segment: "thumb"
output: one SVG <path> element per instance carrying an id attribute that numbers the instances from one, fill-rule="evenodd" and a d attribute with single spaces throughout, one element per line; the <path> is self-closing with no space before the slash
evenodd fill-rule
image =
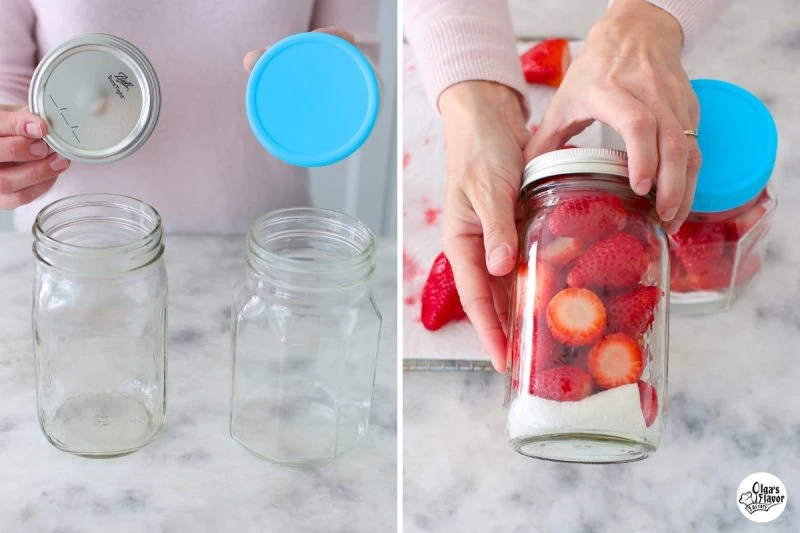
<path id="1" fill-rule="evenodd" d="M 487 270 L 492 276 L 504 276 L 510 273 L 515 264 L 518 245 L 518 238 L 514 219 L 515 207 L 519 191 L 510 184 L 497 177 L 491 177 L 484 182 L 475 198 L 471 199 L 476 213 L 480 220 L 483 231 Z"/>

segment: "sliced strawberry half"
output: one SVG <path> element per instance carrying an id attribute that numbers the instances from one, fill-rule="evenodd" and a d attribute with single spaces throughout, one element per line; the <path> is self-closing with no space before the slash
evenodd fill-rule
<path id="1" fill-rule="evenodd" d="M 599 386 L 607 389 L 636 382 L 641 375 L 644 366 L 642 350 L 638 343 L 632 338 L 622 333 L 615 333 L 605 337 L 593 347 L 589 355 L 589 372 Z"/>
<path id="2" fill-rule="evenodd" d="M 571 57 L 568 40 L 562 39 L 547 39 L 533 46 L 520 57 L 524 76 L 528 83 L 544 84 L 554 87 L 559 86 L 571 62 Z"/>
<path id="3" fill-rule="evenodd" d="M 570 366 L 561 366 L 537 374 L 533 376 L 530 384 L 529 391 L 532 395 L 551 400 L 560 401 L 577 401 L 587 397 L 592 393 L 592 387 L 591 376 L 581 369 Z"/>
<path id="4" fill-rule="evenodd" d="M 725 227 L 722 223 L 687 221 L 680 228 L 671 238 L 673 245 L 673 253 L 677 257 L 688 274 L 703 274 L 710 266 L 722 257 L 725 243 Z"/>
<path id="5" fill-rule="evenodd" d="M 433 264 L 422 293 L 421 302 L 421 320 L 425 328 L 429 330 L 437 330 L 449 322 L 461 319 L 466 316 L 457 291 L 451 266 L 444 254 L 440 252 Z"/>
<path id="6" fill-rule="evenodd" d="M 648 261 L 644 246 L 632 235 L 625 233 L 618 233 L 594 244 L 579 258 L 576 264 L 567 275 L 567 284 L 571 287 L 583 287 L 604 290 L 614 290 L 632 287 L 637 285 L 647 269 Z"/>
<path id="7" fill-rule="evenodd" d="M 554 338 L 568 346 L 579 346 L 591 344 L 605 331 L 607 317 L 604 306 L 600 298 L 590 290 L 579 288 L 569 288 L 561 291 L 552 299 L 547 307 L 547 324 Z"/>
<path id="8" fill-rule="evenodd" d="M 606 308 L 608 316 L 608 331 L 624 333 L 636 339 L 642 336 L 649 328 L 653 322 L 655 310 L 662 296 L 662 292 L 660 288 L 653 286 L 641 286 L 633 290 L 611 297 L 607 303 Z"/>
<path id="9" fill-rule="evenodd" d="M 623 229 L 627 222 L 627 214 L 622 200 L 614 195 L 606 194 L 582 194 L 566 198 L 554 207 L 547 218 L 547 224 L 550 231 L 556 236 L 577 238 L 586 243 L 591 243 Z"/>
<path id="10" fill-rule="evenodd" d="M 646 426 L 646 427 L 650 427 L 654 422 L 657 417 L 658 411 L 658 398 L 656 390 L 652 385 L 640 380 L 638 383 L 641 407 Z"/>
<path id="11" fill-rule="evenodd" d="M 547 244 L 542 250 L 540 254 L 541 259 L 545 260 L 557 267 L 563 267 L 577 258 L 583 250 L 583 244 L 580 239 L 568 237 L 555 237 L 552 241 Z"/>
<path id="12" fill-rule="evenodd" d="M 741 261 L 737 272 L 735 280 L 732 280 L 733 274 L 733 261 L 730 257 L 724 256 L 716 262 L 707 266 L 707 268 L 701 272 L 686 275 L 686 282 L 695 290 L 722 290 L 726 289 L 730 286 L 732 281 L 737 285 L 744 283 L 752 279 L 761 270 L 761 261 L 758 254 L 751 252 L 745 256 Z"/>

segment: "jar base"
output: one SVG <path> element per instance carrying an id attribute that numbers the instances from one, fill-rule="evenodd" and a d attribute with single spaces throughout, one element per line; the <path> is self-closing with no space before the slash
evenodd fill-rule
<path id="1" fill-rule="evenodd" d="M 529 457 L 551 461 L 590 464 L 610 464 L 631 462 L 641 460 L 655 452 L 655 447 L 651 445 L 624 437 L 602 434 L 580 433 L 552 434 L 517 438 L 510 441 L 511 446 L 519 453 Z"/>
<path id="2" fill-rule="evenodd" d="M 49 442 L 62 451 L 89 458 L 105 458 L 130 454 L 142 448 L 154 440 L 163 424 L 163 415 L 160 420 L 140 401 L 134 397 L 101 393 L 71 397 L 61 405 L 46 423 L 40 421 L 43 433 Z"/>

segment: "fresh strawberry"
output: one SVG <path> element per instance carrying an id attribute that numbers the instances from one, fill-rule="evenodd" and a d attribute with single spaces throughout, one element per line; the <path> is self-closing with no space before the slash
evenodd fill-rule
<path id="1" fill-rule="evenodd" d="M 542 371 L 564 364 L 566 359 L 569 355 L 568 348 L 558 342 L 553 336 L 544 322 L 539 323 L 535 323 L 532 342 L 532 355 L 531 374 L 532 376 Z"/>
<path id="2" fill-rule="evenodd" d="M 623 229 L 627 221 L 627 214 L 622 200 L 611 194 L 598 194 L 590 195 L 582 194 L 566 198 L 554 207 L 547 218 L 547 224 L 550 231 L 556 236 L 577 238 L 586 243 L 591 243 Z"/>
<path id="3" fill-rule="evenodd" d="M 551 300 L 559 291 L 563 285 L 563 279 L 560 273 L 551 265 L 544 261 L 538 261 L 536 267 L 536 274 L 535 281 L 536 285 L 535 304 L 535 310 L 543 312 Z"/>
<path id="4" fill-rule="evenodd" d="M 608 316 L 608 330 L 614 332 L 624 333 L 634 338 L 638 338 L 645 333 L 653 322 L 655 309 L 661 298 L 662 292 L 658 287 L 650 286 L 640 286 L 634 290 L 614 296 L 607 303 L 606 308 Z"/>
<path id="5" fill-rule="evenodd" d="M 592 348 L 589 357 L 589 372 L 599 386 L 607 389 L 636 382 L 641 375 L 643 368 L 643 362 L 642 349 L 634 339 L 622 333 L 615 333 L 605 337 Z"/>
<path id="6" fill-rule="evenodd" d="M 660 253 L 660 244 L 657 236 L 653 228 L 649 219 L 643 216 L 634 214 L 628 214 L 627 223 L 623 231 L 634 236 L 645 246 L 647 250 L 654 254 Z"/>
<path id="7" fill-rule="evenodd" d="M 531 379 L 529 391 L 532 395 L 551 400 L 560 401 L 578 401 L 592 394 L 592 384 L 590 375 L 581 369 L 570 366 L 561 366 L 537 374 Z"/>
<path id="8" fill-rule="evenodd" d="M 567 284 L 571 287 L 583 287 L 595 289 L 610 290 L 622 289 L 635 286 L 641 279 L 647 268 L 647 255 L 645 249 L 639 241 L 631 235 L 626 233 L 618 233 L 594 244 L 579 258 L 576 264 L 567 275 Z"/>
<path id="9" fill-rule="evenodd" d="M 720 259 L 724 251 L 725 229 L 724 224 L 718 223 L 687 221 L 680 228 L 671 238 L 674 245 L 672 250 L 688 274 L 702 274 L 708 270 L 709 266 Z"/>
<path id="10" fill-rule="evenodd" d="M 686 273 L 677 258 L 671 257 L 670 270 L 670 291 L 675 293 L 692 292 L 692 286 L 686 278 Z"/>
<path id="11" fill-rule="evenodd" d="M 583 244 L 579 239 L 567 237 L 555 237 L 552 241 L 547 244 L 542 250 L 540 254 L 541 259 L 545 260 L 558 267 L 563 267 L 578 257 L 581 253 L 583 249 Z"/>
<path id="12" fill-rule="evenodd" d="M 733 261 L 730 257 L 724 256 L 719 260 L 707 266 L 702 272 L 687 274 L 686 281 L 694 290 L 720 290 L 727 289 L 731 284 L 733 273 Z M 761 260 L 757 253 L 750 253 L 741 260 L 735 281 L 735 286 L 751 280 L 761 268 Z"/>
<path id="13" fill-rule="evenodd" d="M 561 291 L 551 300 L 547 308 L 547 324 L 555 339 L 569 346 L 580 346 L 590 344 L 602 334 L 606 326 L 606 312 L 602 302 L 596 294 L 586 289 L 578 288 L 569 288 Z"/>
<path id="14" fill-rule="evenodd" d="M 549 39 L 536 44 L 521 56 L 521 63 L 526 82 L 547 85 L 554 87 L 559 86 L 571 62 L 571 57 L 568 40 L 563 39 Z"/>
<path id="15" fill-rule="evenodd" d="M 737 241 L 744 236 L 763 219 L 766 214 L 767 210 L 764 205 L 755 205 L 737 217 L 725 223 L 727 240 L 732 241 Z"/>
<path id="16" fill-rule="evenodd" d="M 654 422 L 658 413 L 658 398 L 656 390 L 652 385 L 640 380 L 638 383 L 641 407 L 645 422 L 646 427 L 650 427 Z"/>
<path id="17" fill-rule="evenodd" d="M 429 330 L 437 330 L 449 322 L 463 318 L 465 314 L 457 292 L 451 265 L 443 253 L 439 253 L 433 264 L 422 293 L 421 304 L 421 320 L 425 328 Z"/>

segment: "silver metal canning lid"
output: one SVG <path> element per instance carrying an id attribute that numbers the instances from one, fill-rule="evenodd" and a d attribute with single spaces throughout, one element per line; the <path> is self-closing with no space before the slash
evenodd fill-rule
<path id="1" fill-rule="evenodd" d="M 83 34 L 62 44 L 48 53 L 39 64 L 33 76 L 29 92 L 29 109 L 49 121 L 48 135 L 44 139 L 53 150 L 68 159 L 83 163 L 107 163 L 122 159 L 132 154 L 144 144 L 155 128 L 160 112 L 161 100 L 159 83 L 152 65 L 142 52 L 129 42 L 109 34 Z"/>
<path id="2" fill-rule="evenodd" d="M 602 148 L 571 148 L 546 153 L 535 158 L 528 162 L 523 173 L 522 188 L 533 182 L 549 177 L 560 175 L 595 173 L 628 177 L 627 156 L 626 152 L 618 150 Z"/>

